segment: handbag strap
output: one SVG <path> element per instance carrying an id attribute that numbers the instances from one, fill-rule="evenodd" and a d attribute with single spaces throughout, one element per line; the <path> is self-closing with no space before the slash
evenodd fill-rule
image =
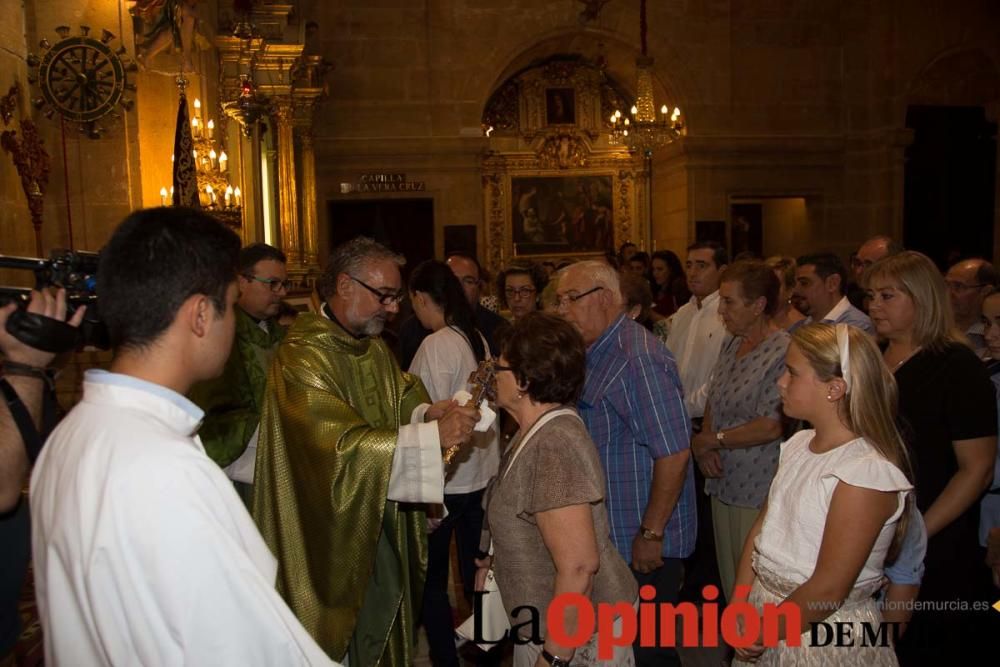
<path id="1" fill-rule="evenodd" d="M 518 456 L 528 443 L 529 439 L 545 424 L 556 417 L 564 415 L 572 415 L 579 419 L 579 415 L 573 410 L 569 408 L 560 408 L 546 413 L 535 422 L 519 443 L 517 448 L 512 454 L 509 462 L 502 477 L 505 478 L 509 472 Z"/>

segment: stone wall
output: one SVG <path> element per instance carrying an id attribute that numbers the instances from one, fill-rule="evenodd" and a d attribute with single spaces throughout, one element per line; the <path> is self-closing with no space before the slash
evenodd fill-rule
<path id="1" fill-rule="evenodd" d="M 910 136 L 903 127 L 911 86 L 929 65 L 948 52 L 973 49 L 984 55 L 995 77 L 1000 70 L 1000 7 L 984 0 L 917 3 L 873 3 L 862 0 L 706 0 L 699 2 L 670 1 L 649 3 L 649 51 L 656 58 L 657 97 L 683 108 L 689 127 L 688 138 L 654 158 L 652 238 L 645 243 L 679 250 L 692 239 L 696 220 L 726 219 L 733 197 L 802 196 L 809 200 L 809 242 L 846 252 L 865 236 L 883 231 L 900 235 L 902 220 L 902 155 Z M 358 173 L 391 167 L 427 181 L 439 227 L 483 219 L 481 204 L 464 190 L 481 187 L 474 172 L 479 153 L 489 144 L 478 136 L 479 116 L 491 92 L 506 78 L 534 60 L 563 52 L 606 57 L 609 74 L 632 86 L 638 31 L 638 2 L 608 2 L 595 23 L 580 24 L 580 3 L 566 1 L 430 0 L 415 3 L 404 0 L 346 1 L 335 3 L 307 2 L 304 12 L 320 24 L 320 50 L 336 65 L 330 79 L 330 94 L 317 129 L 318 195 L 321 201 L 339 196 L 339 182 L 355 180 Z M 329 223 L 321 202 L 320 227 Z"/>

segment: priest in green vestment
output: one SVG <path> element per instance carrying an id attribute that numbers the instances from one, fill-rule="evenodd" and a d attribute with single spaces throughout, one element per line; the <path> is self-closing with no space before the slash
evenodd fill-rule
<path id="1" fill-rule="evenodd" d="M 271 357 L 285 334 L 285 328 L 278 323 L 277 317 L 287 286 L 286 257 L 280 250 L 264 243 L 256 243 L 241 250 L 238 264 L 240 293 L 236 309 L 236 330 L 232 349 L 222 374 L 218 378 L 196 384 L 189 393 L 189 398 L 206 412 L 199 434 L 207 454 L 227 472 L 247 505 L 251 498 L 250 486 L 253 480 L 257 438 L 267 371 Z"/>
<path id="2" fill-rule="evenodd" d="M 416 503 L 443 502 L 442 450 L 467 442 L 479 413 L 444 400 L 431 406 L 421 380 L 402 371 L 379 334 L 403 297 L 400 269 L 405 259 L 372 240 L 360 236 L 336 249 L 318 286 L 324 302 L 321 313 L 299 315 L 279 347 L 268 374 L 257 454 L 253 514 L 261 533 L 278 560 L 277 588 L 301 622 L 331 657 L 355 667 L 381 665 L 404 667 L 412 663 L 416 622 L 426 570 L 427 547 L 425 511 Z"/>

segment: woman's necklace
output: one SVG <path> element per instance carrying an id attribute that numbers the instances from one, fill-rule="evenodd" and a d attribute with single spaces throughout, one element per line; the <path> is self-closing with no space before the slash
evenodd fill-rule
<path id="1" fill-rule="evenodd" d="M 891 367 L 891 372 L 894 372 L 899 369 L 902 365 L 908 361 L 919 352 L 920 352 L 923 346 L 918 346 Z"/>

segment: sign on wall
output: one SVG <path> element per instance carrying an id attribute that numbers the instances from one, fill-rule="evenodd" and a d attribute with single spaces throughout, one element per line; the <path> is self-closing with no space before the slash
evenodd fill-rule
<path id="1" fill-rule="evenodd" d="M 347 182 L 341 182 L 340 187 L 341 194 L 397 192 L 422 192 L 426 190 L 424 181 L 408 181 L 405 173 L 366 173 L 360 175 L 359 180 L 353 183 Z"/>

